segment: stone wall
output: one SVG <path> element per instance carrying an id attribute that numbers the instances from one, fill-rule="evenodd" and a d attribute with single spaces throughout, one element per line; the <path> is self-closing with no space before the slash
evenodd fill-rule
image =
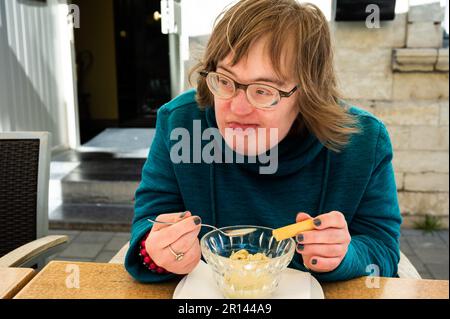
<path id="1" fill-rule="evenodd" d="M 443 11 L 437 2 L 426 5 L 410 6 L 407 13 L 397 14 L 394 21 L 381 21 L 380 28 L 368 29 L 364 22 L 329 22 L 335 51 L 335 63 L 340 87 L 346 100 L 353 105 L 366 109 L 384 122 L 390 134 L 394 149 L 394 166 L 401 210 L 404 218 L 403 228 L 413 227 L 416 221 L 421 221 L 426 215 L 437 216 L 442 221 L 444 226 L 448 228 L 449 205 L 449 93 L 448 48 L 442 48 L 443 32 L 441 25 Z M 190 38 L 191 60 L 186 63 L 187 71 L 201 54 L 208 37 Z"/>
<path id="2" fill-rule="evenodd" d="M 335 63 L 341 89 L 346 99 L 352 104 L 368 110 L 382 120 L 386 125 L 391 137 L 394 149 L 394 165 L 400 205 L 404 221 L 403 227 L 411 227 L 427 215 L 437 216 L 448 229 L 449 202 L 449 95 L 448 48 L 443 48 L 443 30 L 441 26 L 443 11 L 437 2 L 426 5 L 410 6 L 408 13 L 397 14 L 394 21 L 381 22 L 380 29 L 368 29 L 363 22 L 330 22 L 335 50 Z"/>

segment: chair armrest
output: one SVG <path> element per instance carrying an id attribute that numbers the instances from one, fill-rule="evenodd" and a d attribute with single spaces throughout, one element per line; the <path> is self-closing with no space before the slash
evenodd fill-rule
<path id="1" fill-rule="evenodd" d="M 52 235 L 50 236 L 43 237 L 31 242 L 24 245 L 14 250 L 0 258 L 0 267 L 19 267 L 24 264 L 28 261 L 42 254 L 43 254 L 57 246 L 61 245 L 68 242 L 68 236 L 62 235 Z"/>
<path id="2" fill-rule="evenodd" d="M 124 264 L 126 254 L 129 248 L 129 242 L 123 246 L 118 252 L 109 262 L 109 263 L 118 264 Z"/>

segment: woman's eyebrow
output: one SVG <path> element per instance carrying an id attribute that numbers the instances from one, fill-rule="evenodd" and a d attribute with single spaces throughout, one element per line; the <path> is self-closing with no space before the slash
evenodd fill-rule
<path id="1" fill-rule="evenodd" d="M 278 86 L 284 86 L 285 84 L 285 82 L 281 80 L 276 78 L 264 77 L 260 77 L 250 81 L 253 82 L 269 82 L 274 84 Z M 233 75 L 235 77 L 237 77 L 235 73 L 222 65 L 219 64 L 217 67 L 222 69 Z"/>

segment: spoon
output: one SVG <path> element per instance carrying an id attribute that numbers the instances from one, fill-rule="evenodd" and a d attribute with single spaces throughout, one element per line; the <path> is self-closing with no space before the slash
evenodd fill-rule
<path id="1" fill-rule="evenodd" d="M 237 237 L 246 235 L 255 231 L 256 231 L 256 228 L 246 228 L 236 229 L 226 230 L 224 231 L 214 226 L 202 223 L 201 226 L 203 226 L 208 227 L 220 232 L 222 234 L 229 237 Z M 151 219 L 147 219 L 149 222 L 154 223 L 164 224 L 171 225 L 178 223 L 176 222 L 168 222 L 156 221 Z"/>

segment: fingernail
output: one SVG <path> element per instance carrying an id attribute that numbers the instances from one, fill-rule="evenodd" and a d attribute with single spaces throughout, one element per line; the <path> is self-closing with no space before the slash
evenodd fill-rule
<path id="1" fill-rule="evenodd" d="M 180 218 L 184 218 L 186 216 L 187 212 L 188 211 L 181 213 L 179 217 Z"/>
<path id="2" fill-rule="evenodd" d="M 318 219 L 314 219 L 314 221 L 313 221 L 315 226 L 319 227 L 321 224 L 321 220 L 317 218 Z"/>
<path id="3" fill-rule="evenodd" d="M 298 244 L 297 246 L 298 250 L 303 251 L 304 249 L 304 245 L 302 244 Z"/>
<path id="4" fill-rule="evenodd" d="M 304 240 L 304 236 L 301 234 L 297 235 L 296 238 L 297 242 L 302 242 Z"/>
<path id="5" fill-rule="evenodd" d="M 200 217 L 195 217 L 194 219 L 194 223 L 197 225 L 201 224 L 201 222 L 202 222 Z"/>
<path id="6" fill-rule="evenodd" d="M 311 263 L 312 265 L 316 265 L 317 263 L 317 259 L 312 259 Z"/>

